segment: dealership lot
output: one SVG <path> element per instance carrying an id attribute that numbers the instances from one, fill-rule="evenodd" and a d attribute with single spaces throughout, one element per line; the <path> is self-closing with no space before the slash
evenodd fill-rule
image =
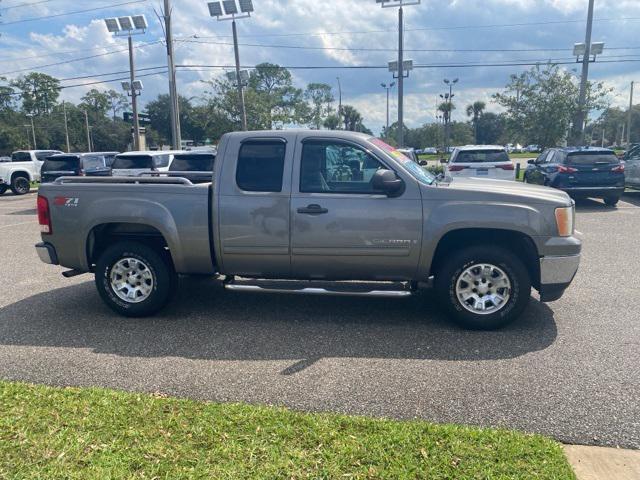
<path id="1" fill-rule="evenodd" d="M 153 319 L 124 319 L 115 315 L 102 304 L 89 275 L 63 280 L 59 268 L 41 264 L 32 246 L 39 240 L 34 195 L 0 197 L 0 259 L 4 279 L 0 293 L 0 378 L 60 385 L 96 385 L 221 401 L 241 401 L 284 405 L 298 409 L 321 410 L 512 428 L 547 434 L 566 442 L 640 448 L 640 296 L 639 292 L 640 242 L 640 192 L 626 195 L 615 210 L 595 200 L 579 202 L 576 226 L 585 244 L 582 266 L 575 281 L 561 300 L 545 306 L 534 299 L 522 320 L 499 332 L 468 332 L 451 325 L 439 312 L 429 290 L 409 300 L 388 301 L 383 299 L 274 296 L 225 292 L 212 280 L 185 280 L 172 306 Z"/>

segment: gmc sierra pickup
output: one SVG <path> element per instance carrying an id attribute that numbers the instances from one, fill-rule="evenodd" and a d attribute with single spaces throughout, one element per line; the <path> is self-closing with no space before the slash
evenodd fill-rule
<path id="1" fill-rule="evenodd" d="M 43 238 L 36 249 L 43 262 L 68 267 L 65 277 L 93 271 L 100 296 L 115 311 L 126 316 L 149 316 L 164 306 L 177 286 L 177 275 L 218 275 L 229 290 L 396 297 L 412 295 L 420 282 L 432 282 L 449 317 L 466 327 L 480 329 L 498 328 L 517 318 L 529 303 L 531 288 L 537 289 L 543 302 L 559 299 L 579 268 L 581 243 L 574 235 L 574 204 L 565 193 L 553 189 L 500 180 L 460 179 L 442 182 L 380 139 L 352 132 L 299 130 L 231 133 L 222 138 L 209 183 L 197 185 L 169 173 L 159 177 L 64 177 L 39 188 L 38 216 Z"/>

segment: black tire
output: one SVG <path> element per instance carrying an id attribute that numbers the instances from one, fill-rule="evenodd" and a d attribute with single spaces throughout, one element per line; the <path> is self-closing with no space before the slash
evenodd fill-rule
<path id="1" fill-rule="evenodd" d="M 177 285 L 177 276 L 169 259 L 161 252 L 141 243 L 130 241 L 124 241 L 109 247 L 100 257 L 96 264 L 95 279 L 97 289 L 103 301 L 118 314 L 128 317 L 143 317 L 152 315 L 159 311 L 167 304 L 174 292 Z M 111 284 L 111 270 L 121 259 L 132 258 L 142 262 L 148 268 L 153 280 L 153 288 L 147 298 L 137 303 L 129 302 L 119 297 Z"/>
<path id="2" fill-rule="evenodd" d="M 12 178 L 11 184 L 11 188 L 12 192 L 16 195 L 24 195 L 30 192 L 30 183 L 29 178 L 21 175 L 17 175 Z"/>
<path id="3" fill-rule="evenodd" d="M 529 303 L 531 292 L 531 280 L 528 272 L 522 261 L 515 255 L 502 247 L 478 246 L 472 246 L 451 254 L 450 258 L 445 259 L 435 275 L 435 289 L 444 309 L 451 319 L 464 328 L 479 330 L 491 330 L 503 327 L 517 319 Z M 510 297 L 502 307 L 493 313 L 487 314 L 473 313 L 465 308 L 456 295 L 456 283 L 464 271 L 477 264 L 491 264 L 502 270 L 511 284 Z"/>
<path id="4" fill-rule="evenodd" d="M 616 206 L 620 199 L 620 197 L 616 196 L 609 196 L 604 198 L 604 202 L 607 206 L 614 207 Z"/>
<path id="5" fill-rule="evenodd" d="M 3 195 L 8 190 L 8 186 L 6 185 L 0 185 L 0 195 Z"/>

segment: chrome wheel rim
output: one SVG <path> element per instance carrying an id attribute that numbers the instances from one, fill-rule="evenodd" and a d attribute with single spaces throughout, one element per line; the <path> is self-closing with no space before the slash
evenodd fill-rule
<path id="1" fill-rule="evenodd" d="M 497 312 L 504 308 L 508 302 L 511 296 L 511 281 L 505 272 L 497 266 L 486 263 L 476 264 L 464 270 L 456 279 L 455 288 L 456 297 L 464 309 L 474 314 L 483 315 L 489 315 Z"/>
<path id="2" fill-rule="evenodd" d="M 110 274 L 110 285 L 114 292 L 120 299 L 130 303 L 140 303 L 147 299 L 153 291 L 154 283 L 154 277 L 152 272 L 144 262 L 135 258 L 122 258 L 112 268 Z"/>

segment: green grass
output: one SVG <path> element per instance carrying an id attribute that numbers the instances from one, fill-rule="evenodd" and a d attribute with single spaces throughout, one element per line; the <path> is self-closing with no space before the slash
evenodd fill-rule
<path id="1" fill-rule="evenodd" d="M 544 437 L 509 431 L 432 424 L 420 421 L 403 422 L 328 414 L 304 414 L 280 408 L 208 403 L 98 389 L 57 388 L 0 382 L 0 478 L 23 479 L 192 479 L 355 479 L 403 479 L 408 478 L 441 479 L 575 479 L 558 442 Z"/>

